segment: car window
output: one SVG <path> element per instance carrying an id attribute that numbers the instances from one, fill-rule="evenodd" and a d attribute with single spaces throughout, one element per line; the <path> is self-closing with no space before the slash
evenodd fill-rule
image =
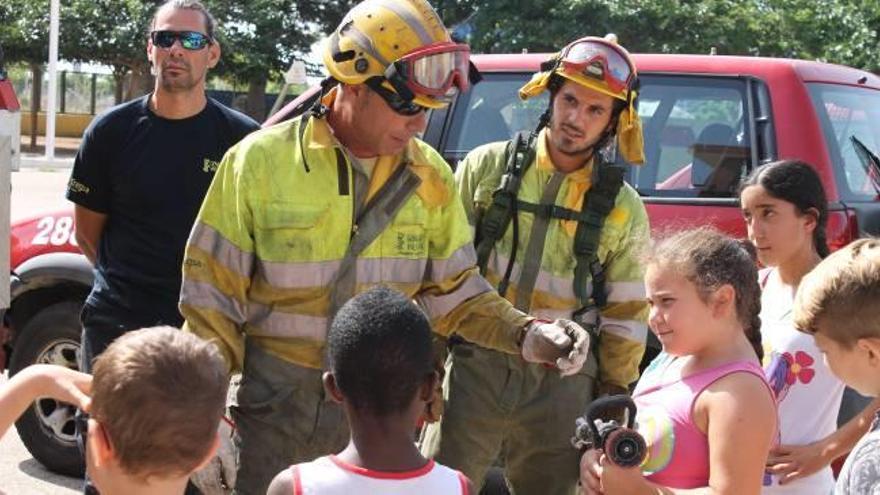
<path id="1" fill-rule="evenodd" d="M 484 79 L 467 93 L 460 96 L 456 104 L 455 115 L 444 150 L 445 155 L 462 155 L 476 147 L 489 142 L 511 139 L 519 131 L 532 130 L 536 125 L 541 114 L 546 110 L 549 96 L 546 92 L 537 97 L 524 101 L 518 97 L 518 91 L 528 80 L 530 73 L 483 73 Z"/>
<path id="2" fill-rule="evenodd" d="M 736 78 L 717 78 L 701 76 L 673 76 L 643 75 L 638 110 L 643 122 L 647 163 L 633 169 L 630 181 L 643 195 L 730 197 L 734 196 L 741 178 L 750 171 L 750 147 L 746 129 L 745 80 Z M 526 101 L 519 100 L 517 91 L 532 75 L 527 73 L 484 73 L 484 80 L 457 101 L 442 153 L 453 163 L 475 147 L 490 142 L 510 139 L 517 131 L 532 130 L 549 103 L 548 92 Z"/>
<path id="3" fill-rule="evenodd" d="M 633 169 L 633 181 L 644 195 L 730 197 L 734 195 L 741 179 L 749 170 L 750 154 L 750 142 L 746 134 L 746 121 L 745 83 L 742 79 L 693 76 L 667 76 L 643 75 L 639 106 L 645 137 L 646 164 Z"/>
<path id="4" fill-rule="evenodd" d="M 878 180 L 875 173 L 870 172 L 861 159 L 851 138 L 854 136 L 876 155 L 880 149 L 880 91 L 872 89 L 830 84 L 810 83 L 809 87 L 813 104 L 823 128 L 823 132 L 832 162 L 835 166 L 835 172 L 841 196 L 847 199 L 871 199 L 876 197 Z"/>

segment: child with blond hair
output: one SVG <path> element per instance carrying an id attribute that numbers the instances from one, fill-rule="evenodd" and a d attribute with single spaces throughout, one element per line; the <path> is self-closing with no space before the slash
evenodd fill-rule
<path id="1" fill-rule="evenodd" d="M 813 335 L 815 342 L 831 371 L 849 386 L 865 396 L 880 397 L 880 239 L 859 239 L 827 257 L 802 279 L 795 297 L 793 313 L 794 324 L 799 330 Z M 852 495 L 875 494 L 880 484 L 880 422 L 876 413 L 875 419 L 868 432 L 858 442 L 847 459 L 837 479 L 835 493 Z"/>

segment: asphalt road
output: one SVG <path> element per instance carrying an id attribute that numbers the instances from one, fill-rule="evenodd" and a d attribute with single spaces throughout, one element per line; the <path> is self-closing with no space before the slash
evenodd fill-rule
<path id="1" fill-rule="evenodd" d="M 15 495 L 35 495 L 39 494 L 64 495 L 81 493 L 81 480 L 54 474 L 46 470 L 40 463 L 33 459 L 19 439 L 16 429 L 12 427 L 0 440 L 0 494 Z M 0 379 L 0 388 L 7 380 L 5 372 Z"/>
<path id="2" fill-rule="evenodd" d="M 64 495 L 81 493 L 81 480 L 55 475 L 49 472 L 32 458 L 20 441 L 14 426 L 0 438 L 0 492 L 9 495 L 35 495 L 39 494 Z M 11 218 L 17 219 L 60 208 L 69 207 L 70 203 L 64 199 L 65 186 L 70 173 L 69 169 L 25 169 L 12 175 Z M 0 388 L 7 378 L 4 373 L 0 378 Z"/>

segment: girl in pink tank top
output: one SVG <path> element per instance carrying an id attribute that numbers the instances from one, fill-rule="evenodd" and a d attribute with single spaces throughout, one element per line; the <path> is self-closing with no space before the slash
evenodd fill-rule
<path id="1" fill-rule="evenodd" d="M 581 475 L 584 494 L 603 494 L 678 493 L 683 490 L 705 487 L 716 493 L 743 495 L 760 494 L 766 457 L 776 435 L 776 412 L 774 399 L 759 363 L 762 352 L 760 333 L 760 293 L 754 261 L 742 244 L 712 229 L 702 228 L 675 234 L 656 245 L 649 257 L 646 275 L 646 292 L 650 304 L 649 325 L 663 345 L 663 351 L 644 372 L 633 394 L 638 411 L 636 418 L 637 428 L 646 440 L 649 455 L 639 468 L 626 469 L 615 465 L 597 450 L 587 451 L 582 460 Z"/>

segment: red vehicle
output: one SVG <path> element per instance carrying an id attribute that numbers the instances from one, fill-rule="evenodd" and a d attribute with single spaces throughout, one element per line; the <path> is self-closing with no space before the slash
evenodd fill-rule
<path id="1" fill-rule="evenodd" d="M 628 180 L 643 195 L 654 231 L 709 223 L 740 238 L 746 234 L 736 195 L 739 180 L 757 166 L 781 158 L 798 158 L 814 165 L 822 178 L 830 201 L 829 241 L 835 249 L 866 233 L 880 235 L 880 184 L 871 152 L 880 149 L 880 77 L 864 71 L 834 65 L 786 59 L 684 55 L 634 55 L 642 77 L 638 109 L 644 125 L 647 164 L 630 169 Z M 72 234 L 71 212 L 58 212 L 13 225 L 13 303 L 6 320 L 5 343 L 13 373 L 30 362 L 54 362 L 74 366 L 79 334 L 78 309 L 91 284 L 91 267 L 77 251 Z M 473 58 L 485 79 L 446 109 L 431 111 L 423 139 L 438 149 L 453 166 L 473 148 L 486 142 L 509 139 L 516 131 L 531 129 L 548 104 L 546 99 L 519 100 L 517 92 L 548 55 L 479 55 Z M 33 456 L 55 471 L 75 472 L 77 455 L 72 450 L 72 410 L 49 401 L 40 401 L 17 426 Z M 315 93 L 312 89 L 268 120 L 266 125 L 288 119 L 307 109 Z"/>
<path id="2" fill-rule="evenodd" d="M 6 349 L 7 363 L 0 363 L 9 368 L 10 374 L 14 374 L 30 364 L 41 363 L 55 364 L 77 369 L 81 330 L 79 315 L 82 304 L 91 289 L 93 278 L 91 265 L 76 245 L 71 211 L 49 213 L 20 220 L 14 223 L 11 230 L 11 305 L 0 327 L 0 340 Z M 15 424 L 21 439 L 33 456 L 55 472 L 74 476 L 82 474 L 83 468 L 76 442 L 73 407 L 50 399 L 41 399 Z"/>

